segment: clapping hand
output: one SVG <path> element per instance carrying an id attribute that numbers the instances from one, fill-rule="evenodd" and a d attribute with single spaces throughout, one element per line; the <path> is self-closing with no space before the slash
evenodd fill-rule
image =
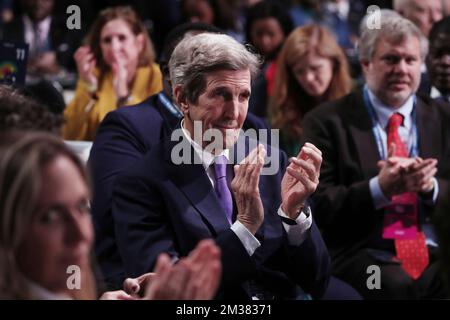
<path id="1" fill-rule="evenodd" d="M 311 143 L 305 143 L 297 156 L 290 159 L 291 163 L 287 168 L 282 180 L 281 188 L 282 198 L 282 211 L 292 219 L 296 219 L 304 205 L 307 198 L 313 193 L 314 193 L 319 183 L 320 169 L 322 161 L 322 152 Z"/>

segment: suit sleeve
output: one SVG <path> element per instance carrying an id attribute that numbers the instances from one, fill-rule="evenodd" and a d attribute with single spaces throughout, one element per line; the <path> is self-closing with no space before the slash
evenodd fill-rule
<path id="1" fill-rule="evenodd" d="M 111 206 L 113 185 L 117 176 L 131 166 L 136 161 L 141 158 L 146 151 L 146 148 L 139 135 L 128 122 L 127 118 L 116 112 L 111 112 L 106 116 L 99 129 L 91 151 L 88 164 L 92 174 L 93 190 L 92 213 L 97 229 L 102 229 L 111 225 L 112 227 Z M 96 239 L 97 243 L 101 243 L 101 239 Z"/>
<path id="2" fill-rule="evenodd" d="M 164 197 L 158 190 L 157 186 L 142 179 L 136 174 L 128 174 L 118 177 L 114 186 L 113 197 L 113 213 L 117 243 L 125 268 L 128 277 L 135 277 L 152 270 L 160 253 L 165 252 L 175 258 L 180 258 L 188 253 L 181 250 L 174 227 L 175 222 L 171 220 Z M 215 236 L 215 242 L 221 248 L 222 266 L 222 287 L 233 286 L 247 279 L 254 271 L 254 265 L 241 242 L 233 230 L 229 229 Z M 190 250 L 194 248 L 197 243 L 192 243 Z"/>

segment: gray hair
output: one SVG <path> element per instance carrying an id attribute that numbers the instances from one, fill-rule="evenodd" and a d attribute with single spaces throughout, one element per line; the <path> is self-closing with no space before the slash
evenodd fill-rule
<path id="1" fill-rule="evenodd" d="M 395 11 L 400 11 L 404 9 L 407 5 L 409 5 L 410 0 L 393 0 L 392 2 L 392 6 Z"/>
<path id="2" fill-rule="evenodd" d="M 261 60 L 259 56 L 249 51 L 246 47 L 227 35 L 221 34 L 204 33 L 193 36 L 187 36 L 179 43 L 173 52 L 169 62 L 169 66 L 172 89 L 181 84 L 181 96 L 191 102 L 196 102 L 200 94 L 205 90 L 207 74 L 219 70 L 250 70 L 251 78 L 254 79 L 257 75 L 261 64 Z"/>
<path id="3" fill-rule="evenodd" d="M 391 14 L 381 15 L 381 23 L 380 28 L 371 29 L 365 28 L 362 33 L 358 46 L 359 58 L 360 62 L 368 62 L 373 58 L 374 50 L 377 43 L 380 39 L 384 39 L 389 42 L 398 43 L 411 36 L 417 38 L 420 43 L 420 53 L 422 60 L 426 57 L 428 50 L 428 42 L 418 27 L 411 21 L 402 17 Z"/>

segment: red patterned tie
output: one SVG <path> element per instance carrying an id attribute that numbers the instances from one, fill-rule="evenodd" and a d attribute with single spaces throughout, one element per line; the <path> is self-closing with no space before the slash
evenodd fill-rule
<path id="1" fill-rule="evenodd" d="M 417 232 L 417 237 L 414 239 L 395 239 L 395 246 L 398 258 L 402 263 L 402 268 L 414 279 L 419 278 L 422 273 L 426 268 L 429 262 L 429 259 L 425 236 L 423 232 Z M 395 152 L 394 156 L 403 157 L 408 157 L 408 152 L 406 147 L 400 138 L 398 131 L 398 129 L 403 122 L 403 117 L 400 113 L 395 113 L 389 118 L 388 129 L 389 127 L 387 141 L 389 147 L 393 142 L 395 145 Z M 408 203 L 413 205 L 417 208 L 417 193 L 404 193 L 392 197 L 392 204 L 401 203 Z M 417 226 L 417 217 L 416 215 L 415 220 Z"/>

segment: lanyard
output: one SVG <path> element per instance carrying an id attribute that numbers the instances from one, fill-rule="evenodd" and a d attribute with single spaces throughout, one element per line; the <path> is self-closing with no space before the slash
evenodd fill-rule
<path id="1" fill-rule="evenodd" d="M 365 106 L 368 112 L 372 122 L 372 129 L 376 142 L 379 154 L 381 159 L 387 159 L 387 151 L 384 147 L 383 144 L 380 130 L 382 130 L 378 125 L 379 121 L 373 105 L 370 100 L 367 85 L 364 88 L 364 100 Z M 416 114 L 415 110 L 416 104 L 416 99 L 414 96 L 413 109 L 411 115 L 412 118 L 411 133 L 410 143 L 407 143 L 410 145 L 409 149 L 409 153 L 410 157 L 418 157 L 418 133 L 416 123 Z M 386 143 L 386 147 L 389 148 L 389 147 Z"/>
<path id="2" fill-rule="evenodd" d="M 182 114 L 172 103 L 161 91 L 158 95 L 158 97 L 160 101 L 163 105 L 171 114 L 179 119 L 180 119 L 184 116 Z"/>

